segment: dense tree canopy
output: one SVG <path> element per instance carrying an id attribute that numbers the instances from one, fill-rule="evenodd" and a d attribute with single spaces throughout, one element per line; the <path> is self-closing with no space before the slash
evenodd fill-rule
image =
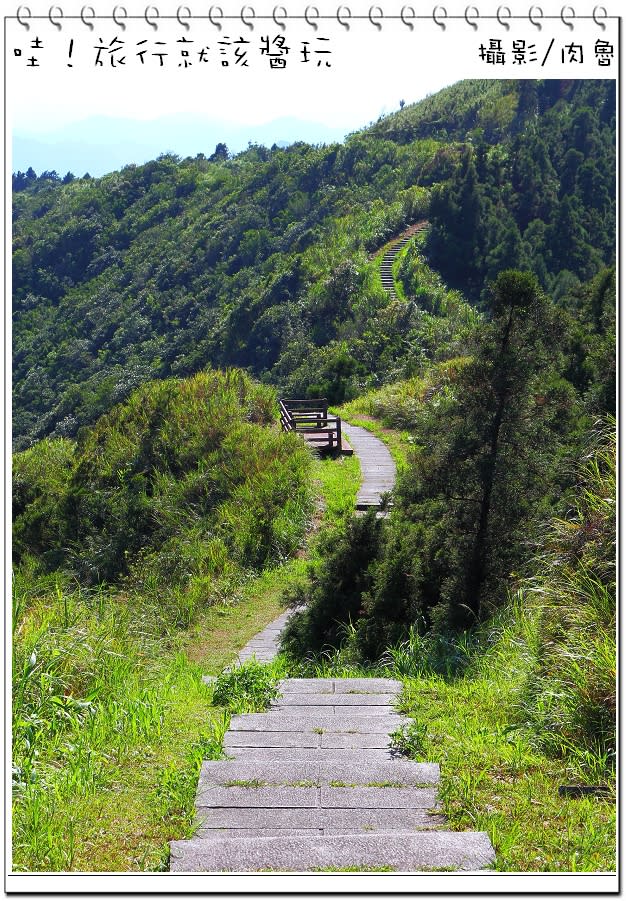
<path id="1" fill-rule="evenodd" d="M 299 143 L 285 149 L 254 146 L 233 158 L 221 143 L 207 159 L 203 154 L 183 160 L 168 154 L 142 166 L 131 166 L 100 179 L 29 171 L 14 175 L 13 297 L 14 313 L 14 433 L 19 448 L 43 436 L 71 436 L 147 380 L 192 374 L 207 365 L 239 365 L 290 392 L 325 391 L 338 401 L 368 387 L 412 373 L 428 359 L 441 359 L 449 350 L 442 343 L 442 319 L 421 307 L 418 287 L 402 303 L 393 302 L 369 275 L 367 256 L 413 221 L 430 216 L 429 258 L 452 286 L 475 301 L 489 302 L 488 282 L 507 267 L 532 270 L 547 293 L 561 297 L 614 260 L 615 89 L 612 82 L 463 82 L 385 118 L 339 145 L 313 147 Z"/>

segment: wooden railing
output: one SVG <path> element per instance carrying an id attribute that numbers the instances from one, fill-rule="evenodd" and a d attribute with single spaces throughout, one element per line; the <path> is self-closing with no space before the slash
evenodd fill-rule
<path id="1" fill-rule="evenodd" d="M 313 399 L 283 399 L 279 400 L 281 426 L 284 431 L 294 431 L 301 435 L 310 444 L 320 450 L 332 450 L 341 452 L 342 448 L 341 421 L 339 417 L 328 415 L 328 401 L 323 397 Z"/>

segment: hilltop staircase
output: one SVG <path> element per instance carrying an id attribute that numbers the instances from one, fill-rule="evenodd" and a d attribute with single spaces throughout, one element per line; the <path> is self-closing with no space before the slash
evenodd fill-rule
<path id="1" fill-rule="evenodd" d="M 203 762 L 196 802 L 200 829 L 192 840 L 171 842 L 171 872 L 212 872 L 402 872 L 477 871 L 489 865 L 495 857 L 486 832 L 449 832 L 437 804 L 438 765 L 408 760 L 390 748 L 390 733 L 409 721 L 391 709 L 402 683 L 391 679 L 361 678 L 357 679 L 287 679 L 280 684 L 280 696 L 267 713 L 233 716 L 223 747 L 231 759 Z"/>
<path id="2" fill-rule="evenodd" d="M 402 249 L 411 239 L 416 234 L 427 226 L 427 221 L 421 221 L 411 226 L 402 233 L 399 237 L 389 248 L 385 253 L 380 264 L 380 274 L 383 287 L 392 299 L 398 299 L 392 273 L 392 266 L 396 258 Z"/>
<path id="3" fill-rule="evenodd" d="M 400 753 L 392 737 L 411 721 L 393 709 L 403 685 L 397 680 L 382 678 L 294 678 L 281 681 L 278 697 L 267 712 L 233 716 L 222 746 L 229 759 L 203 762 L 196 797 L 198 832 L 191 840 L 171 842 L 170 871 L 174 873 L 375 872 L 423 873 L 482 870 L 493 862 L 494 852 L 486 832 L 450 832 L 438 804 L 439 765 L 409 760 Z M 396 466 L 382 442 L 362 427 L 345 426 L 364 474 L 356 509 L 380 507 L 381 494 L 393 487 Z M 268 663 L 278 654 L 280 634 L 293 611 L 285 612 L 252 639 L 237 655 L 240 663 L 253 658 Z"/>

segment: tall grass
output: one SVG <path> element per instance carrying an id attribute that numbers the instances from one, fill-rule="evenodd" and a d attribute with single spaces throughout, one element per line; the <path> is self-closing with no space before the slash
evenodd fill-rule
<path id="1" fill-rule="evenodd" d="M 428 405 L 431 411 L 443 406 L 451 397 L 458 374 L 469 361 L 469 357 L 455 357 L 439 363 L 434 363 L 421 375 L 393 383 L 365 394 L 355 400 L 343 405 L 342 413 L 348 417 L 352 417 L 364 414 L 380 420 L 388 427 L 414 430 L 421 424 L 424 411 Z"/>
<path id="2" fill-rule="evenodd" d="M 54 594 L 16 579 L 15 594 L 26 612 L 14 630 L 12 656 L 13 680 L 13 775 L 14 869 L 70 869 L 74 855 L 74 816 L 82 800 L 107 784 L 113 765 L 129 748 L 160 734 L 168 688 L 155 682 L 149 659 L 158 659 L 158 643 L 165 641 L 159 609 L 151 607 L 132 608 L 103 589 L 86 590 L 72 584 L 56 584 Z"/>
<path id="3" fill-rule="evenodd" d="M 96 855 L 102 869 L 119 869 L 127 843 L 149 848 L 135 867 L 160 867 L 166 839 L 189 832 L 193 790 L 202 753 L 216 753 L 218 724 L 211 728 L 211 691 L 202 681 L 202 669 L 184 654 L 193 624 L 212 606 L 232 607 L 263 569 L 275 568 L 300 549 L 313 514 L 312 457 L 300 439 L 280 433 L 275 423 L 275 395 L 238 370 L 146 384 L 81 435 L 79 442 L 46 441 L 15 457 L 16 565 L 13 598 L 13 866 L 17 871 L 88 868 Z M 124 818 L 113 802 L 117 795 L 139 808 Z M 99 834 L 98 820 L 103 817 L 111 836 Z M 141 834 L 124 836 L 122 828 Z"/>
<path id="4" fill-rule="evenodd" d="M 615 764 L 616 692 L 616 585 L 615 578 L 616 544 L 615 492 L 616 486 L 614 422 L 598 424 L 591 447 L 582 466 L 569 513 L 566 517 L 554 520 L 547 529 L 542 552 L 537 559 L 538 575 L 526 588 L 527 600 L 540 610 L 539 637 L 536 661 L 524 701 L 524 710 L 537 729 L 543 745 L 554 752 L 573 755 L 579 759 L 583 770 L 590 761 L 603 761 L 606 773 L 610 773 Z"/>

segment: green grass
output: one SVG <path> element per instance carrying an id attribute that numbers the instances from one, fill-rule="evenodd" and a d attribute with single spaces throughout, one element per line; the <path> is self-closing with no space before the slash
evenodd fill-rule
<path id="1" fill-rule="evenodd" d="M 258 663 L 254 658 L 239 666 L 223 671 L 217 678 L 213 686 L 213 703 L 237 714 L 253 712 L 267 708 L 278 694 L 278 681 L 285 672 L 280 659 L 269 664 Z"/>
<path id="2" fill-rule="evenodd" d="M 256 572 L 246 570 L 212 585 L 210 606 L 197 597 L 185 616 L 172 615 L 172 603 L 164 604 L 157 584 L 151 590 L 85 589 L 60 574 L 44 577 L 26 558 L 14 591 L 14 738 L 15 742 L 13 871 L 54 871 L 115 872 L 162 870 L 167 867 L 170 840 L 188 837 L 194 832 L 194 800 L 201 760 L 221 757 L 221 738 L 229 724 L 229 711 L 213 704 L 214 686 L 205 685 L 201 676 L 221 673 L 250 638 L 283 611 L 285 586 L 303 576 L 308 556 L 314 553 L 318 531 L 334 528 L 353 508 L 360 477 L 356 458 L 312 461 L 312 479 L 319 502 L 307 537 L 296 557 Z M 214 687 L 233 690 L 228 709 L 257 709 L 265 704 L 280 673 L 281 660 L 269 667 L 250 665 L 242 671 L 254 674 L 246 683 L 241 671 Z"/>
<path id="3" fill-rule="evenodd" d="M 526 683 L 532 668 L 537 639 L 538 614 L 515 604 L 492 627 L 498 635 L 492 635 L 486 650 L 476 647 L 470 655 L 464 672 L 455 675 L 433 674 L 406 679 L 400 710 L 415 719 L 403 735 L 394 735 L 394 743 L 416 759 L 437 762 L 441 767 L 440 795 L 451 829 L 487 831 L 496 851 L 495 869 L 508 872 L 611 872 L 615 866 L 615 799 L 560 798 L 559 785 L 575 782 L 594 782 L 600 775 L 590 760 L 581 768 L 580 761 L 571 756 L 556 757 L 543 751 L 541 738 L 524 715 L 523 700 Z"/>
<path id="4" fill-rule="evenodd" d="M 192 834 L 191 811 L 201 760 L 219 755 L 225 722 L 221 711 L 211 707 L 211 690 L 202 682 L 200 670 L 178 654 L 167 663 L 162 659 L 148 673 L 140 670 L 141 660 L 126 645 L 122 659 L 119 640 L 112 639 L 106 650 L 111 666 L 107 677 L 111 684 L 107 697 L 103 688 L 88 708 L 71 713 L 65 709 L 62 724 L 51 734 L 52 720 L 45 721 L 46 701 L 30 714 L 27 733 L 35 746 L 25 781 L 16 783 L 13 808 L 14 831 L 13 864 L 14 871 L 59 870 L 97 872 L 162 869 L 168 861 L 168 840 Z M 33 669 L 33 677 L 44 684 L 52 666 Z M 127 673 L 121 671 L 120 660 L 128 662 Z"/>
<path id="5" fill-rule="evenodd" d="M 440 763 L 441 771 L 440 798 L 449 829 L 487 831 L 496 851 L 495 869 L 504 872 L 612 872 L 615 867 L 615 784 L 602 759 L 568 753 L 558 757 L 543 750 L 542 741 L 525 712 L 524 695 L 537 650 L 540 609 L 521 604 L 518 598 L 472 642 L 460 639 L 456 648 L 448 641 L 449 665 L 443 663 L 446 648 L 425 640 L 406 642 L 397 655 L 390 654 L 373 669 L 345 664 L 345 649 L 307 666 L 306 675 L 344 676 L 355 675 L 383 675 L 404 678 L 404 690 L 397 707 L 412 721 L 392 734 L 390 744 L 414 760 Z M 560 798 L 560 784 L 594 784 L 600 780 L 614 791 L 608 798 Z M 396 669 L 394 658 L 401 662 L 401 673 Z"/>

